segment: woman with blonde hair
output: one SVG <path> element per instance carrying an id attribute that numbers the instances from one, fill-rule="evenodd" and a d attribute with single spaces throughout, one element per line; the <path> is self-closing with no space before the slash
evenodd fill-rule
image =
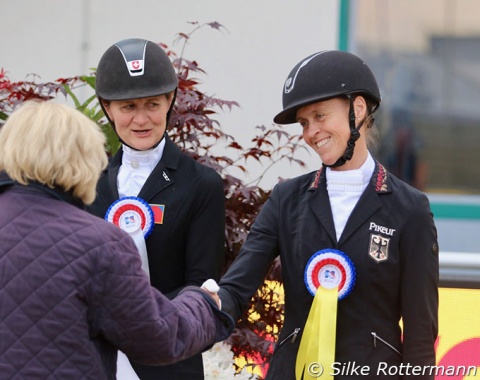
<path id="1" fill-rule="evenodd" d="M 141 270 L 141 260 L 132 238 L 118 227 L 84 211 L 83 207 L 94 200 L 97 181 L 107 162 L 104 146 L 105 138 L 98 126 L 79 111 L 62 104 L 32 101 L 26 103 L 12 114 L 0 131 L 0 316 L 0 371 L 2 378 L 115 379 L 117 349 L 121 350 L 140 363 L 155 365 L 168 364 L 188 357 L 227 337 L 233 327 L 233 320 L 218 309 L 218 297 L 195 287 L 187 287 L 172 301 L 150 286 L 148 276 Z"/>
<path id="2" fill-rule="evenodd" d="M 1 137 L 2 153 L 0 157 L 0 169 L 6 171 L 10 178 L 25 186 L 30 182 L 37 182 L 53 189 L 59 187 L 68 192 L 86 204 L 92 203 L 95 197 L 95 187 L 101 172 L 107 166 L 107 158 L 104 147 L 105 138 L 99 127 L 92 121 L 85 116 L 66 105 L 46 102 L 32 102 L 27 103 L 11 116 L 4 128 Z"/>

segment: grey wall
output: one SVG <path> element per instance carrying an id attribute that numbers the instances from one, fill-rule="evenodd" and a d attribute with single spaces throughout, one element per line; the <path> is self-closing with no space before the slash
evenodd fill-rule
<path id="1" fill-rule="evenodd" d="M 298 0 L 140 0 L 136 1 L 114 0 L 3 0 L 0 32 L 3 37 L 0 64 L 8 73 L 11 80 L 24 80 L 28 74 L 34 73 L 40 76 L 40 81 L 50 81 L 58 78 L 89 73 L 89 68 L 95 67 L 103 51 L 118 40 L 131 37 L 140 37 L 166 43 L 179 53 L 181 46 L 173 44 L 178 32 L 190 32 L 193 28 L 188 22 L 202 23 L 217 21 L 227 29 L 220 32 L 207 27 L 193 34 L 185 53 L 186 58 L 195 59 L 208 74 L 201 78 L 203 91 L 220 98 L 239 102 L 242 107 L 218 116 L 226 132 L 238 138 L 241 143 L 246 143 L 254 136 L 254 126 L 271 124 L 273 116 L 281 109 L 281 89 L 289 71 L 298 61 L 315 51 L 337 47 L 339 1 Z M 272 170 L 266 181 L 274 182 L 278 176 L 288 177 L 303 173 L 299 167 L 287 165 Z M 310 171 L 320 166 L 317 157 L 303 154 Z M 300 133 L 299 126 L 292 126 L 292 131 Z M 81 95 L 86 98 L 90 93 Z"/>

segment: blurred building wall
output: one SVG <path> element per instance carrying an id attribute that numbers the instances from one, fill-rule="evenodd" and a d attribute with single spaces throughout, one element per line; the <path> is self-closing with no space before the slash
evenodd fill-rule
<path id="1" fill-rule="evenodd" d="M 203 82 L 200 88 L 210 95 L 240 103 L 240 108 L 214 116 L 222 125 L 226 133 L 233 135 L 246 145 L 255 134 L 254 128 L 259 125 L 270 125 L 275 114 L 281 110 L 281 96 L 283 84 L 290 70 L 298 61 L 316 51 L 337 48 L 339 1 L 298 0 L 241 0 L 139 0 L 135 1 L 115 0 L 2 0 L 0 7 L 3 16 L 0 25 L 1 41 L 0 66 L 6 70 L 11 80 L 22 80 L 32 73 L 38 75 L 40 81 L 48 81 L 63 77 L 87 74 L 96 66 L 103 52 L 112 44 L 124 38 L 139 37 L 164 43 L 179 53 L 183 45 L 174 43 L 179 32 L 190 33 L 195 27 L 188 22 L 208 23 L 216 21 L 224 26 L 220 31 L 204 28 L 194 33 L 185 51 L 185 58 L 196 60 L 207 74 L 199 79 Z M 303 173 L 303 169 L 289 164 L 271 171 L 270 182 L 275 183 L 279 175 L 286 178 Z M 321 166 L 318 158 L 305 153 L 303 157 L 310 171 Z M 301 133 L 300 127 L 292 126 L 292 132 Z"/>
<path id="2" fill-rule="evenodd" d="M 480 194 L 480 171 L 478 148 L 480 137 L 480 25 L 478 18 L 480 3 L 467 0 L 370 0 L 352 0 L 351 4 L 354 32 L 350 46 L 369 63 L 377 76 L 383 97 L 382 105 L 377 119 L 382 138 L 378 156 L 385 162 L 403 160 L 412 152 L 416 153 L 413 165 L 418 165 L 419 188 L 429 192 Z M 413 136 L 408 146 L 404 143 L 406 134 Z"/>

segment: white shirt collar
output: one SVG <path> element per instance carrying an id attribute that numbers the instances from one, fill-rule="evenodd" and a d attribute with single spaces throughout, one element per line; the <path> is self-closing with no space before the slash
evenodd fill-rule
<path id="1" fill-rule="evenodd" d="M 333 191 L 363 192 L 367 186 L 373 174 L 375 167 L 375 161 L 369 152 L 367 158 L 362 166 L 358 169 L 343 171 L 335 171 L 328 167 L 326 172 L 327 184 L 327 190 Z"/>
<path id="2" fill-rule="evenodd" d="M 122 159 L 122 165 L 120 166 L 117 178 L 117 182 L 118 192 L 120 197 L 129 196 L 137 196 L 148 178 L 162 157 L 165 145 L 165 137 L 156 148 L 145 151 L 137 151 L 125 145 L 122 145 L 123 152 Z"/>
<path id="3" fill-rule="evenodd" d="M 136 169 L 141 167 L 150 171 L 151 172 L 160 160 L 162 157 L 165 145 L 165 138 L 163 138 L 161 142 L 155 148 L 144 151 L 138 151 L 131 148 L 127 146 L 122 144 L 123 155 L 122 156 L 122 166 L 130 168 Z"/>

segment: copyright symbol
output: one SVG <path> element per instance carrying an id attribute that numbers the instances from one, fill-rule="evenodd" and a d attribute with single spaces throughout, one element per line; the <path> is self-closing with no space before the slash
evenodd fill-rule
<path id="1" fill-rule="evenodd" d="M 323 374 L 324 370 L 322 365 L 316 362 L 310 363 L 307 369 L 309 375 L 313 377 L 319 377 Z"/>

